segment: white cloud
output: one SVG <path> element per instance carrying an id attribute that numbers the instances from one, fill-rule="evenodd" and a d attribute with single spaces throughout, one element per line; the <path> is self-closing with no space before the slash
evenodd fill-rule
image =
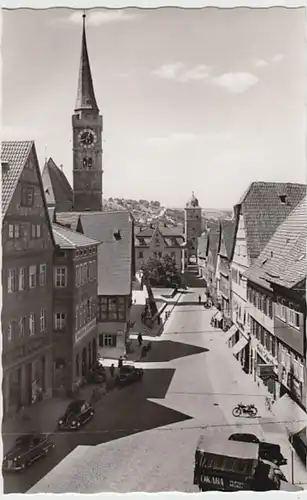
<path id="1" fill-rule="evenodd" d="M 268 65 L 268 62 L 265 60 L 260 59 L 256 59 L 254 62 L 255 67 L 264 67 Z"/>
<path id="2" fill-rule="evenodd" d="M 272 59 L 273 62 L 281 62 L 283 60 L 284 56 L 283 54 L 276 54 Z"/>
<path id="3" fill-rule="evenodd" d="M 126 10 L 105 9 L 107 10 L 101 10 L 89 11 L 86 15 L 86 24 L 89 26 L 97 27 L 105 24 L 122 21 L 130 21 L 141 15 L 135 14 Z M 75 24 L 82 25 L 82 15 L 83 11 L 75 11 L 67 17 L 64 17 L 56 20 L 55 23 L 61 22 L 67 24 Z"/>
<path id="4" fill-rule="evenodd" d="M 228 92 L 236 94 L 242 93 L 252 87 L 259 82 L 259 78 L 255 75 L 250 73 L 239 72 L 237 73 L 227 73 L 223 74 L 218 77 L 212 79 L 212 83 L 227 90 Z"/>
<path id="5" fill-rule="evenodd" d="M 177 63 L 166 64 L 155 70 L 153 72 L 154 75 L 160 78 L 182 82 L 194 81 L 199 80 L 203 80 L 208 77 L 210 68 L 203 64 L 196 65 L 194 68 L 187 69 L 184 63 L 180 62 L 175 62 Z"/>

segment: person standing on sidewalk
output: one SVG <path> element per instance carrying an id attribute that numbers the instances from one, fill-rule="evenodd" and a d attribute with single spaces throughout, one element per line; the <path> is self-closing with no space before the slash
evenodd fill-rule
<path id="1" fill-rule="evenodd" d="M 198 295 L 198 303 L 201 304 L 201 297 L 202 296 Z"/>
<path id="2" fill-rule="evenodd" d="M 138 336 L 138 341 L 140 348 L 142 346 L 143 338 L 141 333 L 139 333 Z"/>
<path id="3" fill-rule="evenodd" d="M 123 360 L 121 355 L 118 361 L 118 367 L 120 370 L 123 366 Z"/>
<path id="4" fill-rule="evenodd" d="M 113 362 L 110 367 L 110 373 L 112 379 L 114 377 L 114 373 L 115 369 Z"/>

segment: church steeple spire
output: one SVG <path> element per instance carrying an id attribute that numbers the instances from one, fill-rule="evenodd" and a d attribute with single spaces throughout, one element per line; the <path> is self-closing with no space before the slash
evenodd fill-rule
<path id="1" fill-rule="evenodd" d="M 94 110 L 99 112 L 95 96 L 90 66 L 86 39 L 85 20 L 86 16 L 85 11 L 82 16 L 83 20 L 82 44 L 81 49 L 81 54 L 79 74 L 77 96 L 75 108 L 75 112 L 82 110 Z"/>

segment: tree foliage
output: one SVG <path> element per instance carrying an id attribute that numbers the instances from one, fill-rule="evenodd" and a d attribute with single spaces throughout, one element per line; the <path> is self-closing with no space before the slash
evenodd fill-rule
<path id="1" fill-rule="evenodd" d="M 175 260 L 167 254 L 160 259 L 151 257 L 148 261 L 143 263 L 141 269 L 143 273 L 143 280 L 148 281 L 151 286 L 176 286 L 174 285 L 180 286 L 181 282 L 181 276 L 176 264 Z"/>

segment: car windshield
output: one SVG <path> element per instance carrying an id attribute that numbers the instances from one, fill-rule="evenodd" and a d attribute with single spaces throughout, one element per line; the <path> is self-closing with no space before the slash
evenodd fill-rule
<path id="1" fill-rule="evenodd" d="M 65 413 L 66 416 L 69 415 L 77 413 L 81 410 L 80 409 L 84 402 L 82 401 L 75 401 L 69 404 Z"/>
<path id="2" fill-rule="evenodd" d="M 25 445 L 29 443 L 33 440 L 33 435 L 21 435 L 23 436 L 19 436 L 16 440 L 16 445 L 21 446 Z"/>

